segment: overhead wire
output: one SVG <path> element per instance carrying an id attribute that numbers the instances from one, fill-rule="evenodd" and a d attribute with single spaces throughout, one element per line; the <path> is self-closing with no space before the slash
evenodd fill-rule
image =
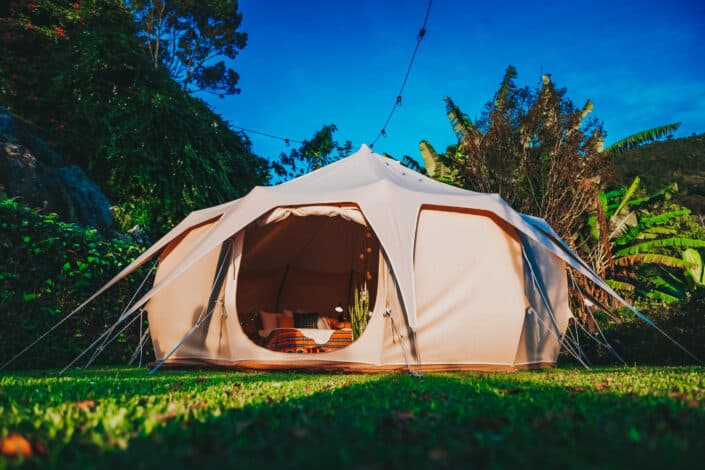
<path id="1" fill-rule="evenodd" d="M 382 127 L 370 144 L 370 148 L 373 148 L 380 138 L 387 135 L 387 128 L 397 108 L 402 105 L 402 99 L 404 91 L 408 81 L 417 55 L 421 44 L 426 35 L 426 29 L 432 5 L 432 0 L 429 0 L 425 13 L 422 25 L 418 32 L 416 39 L 416 43 L 412 53 L 405 73 L 393 105 Z M 262 131 L 247 128 L 231 124 L 231 127 L 244 132 L 282 141 L 288 146 L 292 143 L 303 144 L 304 141 L 281 136 Z"/>
<path id="2" fill-rule="evenodd" d="M 380 138 L 387 135 L 387 128 L 395 112 L 402 102 L 403 93 L 407 83 L 414 63 L 421 43 L 426 34 L 426 29 L 432 5 L 432 0 L 429 0 L 427 8 L 424 17 L 423 23 L 417 35 L 416 43 L 413 51 L 405 74 L 393 105 L 382 127 L 373 140 L 371 141 L 370 148 L 374 148 L 374 146 Z"/>
<path id="3" fill-rule="evenodd" d="M 231 123 L 231 127 L 240 130 L 244 132 L 258 135 L 266 137 L 283 141 L 287 146 L 292 143 L 304 144 L 304 141 L 279 136 L 265 132 L 260 131 L 246 128 L 240 126 L 232 125 Z"/>

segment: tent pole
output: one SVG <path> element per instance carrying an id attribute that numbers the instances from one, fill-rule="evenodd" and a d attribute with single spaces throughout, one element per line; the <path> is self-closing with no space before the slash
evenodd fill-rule
<path id="1" fill-rule="evenodd" d="M 96 349 L 92 357 L 89 361 L 83 368 L 88 368 L 104 349 L 112 343 L 116 339 L 131 325 L 137 320 L 141 318 L 141 316 L 136 316 L 131 320 L 119 331 L 114 335 L 108 339 L 106 336 L 103 343 Z"/>
<path id="2" fill-rule="evenodd" d="M 58 373 L 61 375 L 74 364 L 90 350 L 109 334 L 110 334 L 111 330 L 110 328 L 103 333 L 101 335 L 66 366 Z M 115 325 L 123 322 L 128 315 L 123 315 L 116 321 Z"/>
<path id="3" fill-rule="evenodd" d="M 275 305 L 275 312 L 279 312 L 281 294 L 283 290 L 288 274 L 290 267 L 289 263 L 285 267 L 285 268 L 284 272 L 282 276 L 282 279 L 278 288 L 277 293 Z"/>
<path id="4" fill-rule="evenodd" d="M 152 375 L 171 357 L 192 334 L 201 326 L 202 322 L 208 319 L 212 315 L 215 310 L 215 306 L 213 306 L 207 314 L 203 316 L 204 309 L 201 316 L 191 328 L 169 353 L 160 361 L 156 364 L 154 368 L 148 372 L 148 375 Z"/>
<path id="5" fill-rule="evenodd" d="M 139 341 L 137 346 L 130 359 L 127 365 L 131 365 L 139 355 L 140 358 L 139 366 L 140 368 L 142 364 L 142 350 L 147 339 L 149 335 L 149 328 L 147 328 L 142 334 Z"/>

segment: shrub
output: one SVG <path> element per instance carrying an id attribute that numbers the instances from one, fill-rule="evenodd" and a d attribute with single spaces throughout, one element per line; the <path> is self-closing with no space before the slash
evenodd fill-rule
<path id="1" fill-rule="evenodd" d="M 604 331 L 607 338 L 614 349 L 630 364 L 672 365 L 697 364 L 696 360 L 680 349 L 661 333 L 641 320 L 625 312 L 621 317 L 629 319 L 621 323 L 614 323 L 607 326 Z M 700 288 L 689 294 L 686 301 L 672 304 L 662 304 L 659 308 L 653 307 L 647 314 L 659 327 L 691 353 L 701 360 L 705 360 L 705 289 Z M 614 363 L 615 359 L 606 349 L 591 341 L 584 344 L 589 359 L 598 364 Z"/>
<path id="2" fill-rule="evenodd" d="M 119 238 L 105 238 L 95 230 L 59 221 L 56 214 L 40 215 L 10 199 L 1 199 L 0 204 L 0 360 L 2 364 L 70 312 L 139 255 L 143 249 L 131 241 Z M 117 285 L 69 320 L 18 360 L 12 367 L 53 367 L 65 365 L 112 324 L 137 288 L 147 271 L 142 267 L 139 272 Z M 100 360 L 104 363 L 126 362 L 137 343 L 139 328 L 136 322 L 116 339 L 115 343 L 103 353 Z"/>

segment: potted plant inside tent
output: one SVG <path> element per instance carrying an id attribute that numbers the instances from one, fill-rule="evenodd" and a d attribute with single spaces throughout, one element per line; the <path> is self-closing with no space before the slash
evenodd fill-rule
<path id="1" fill-rule="evenodd" d="M 361 288 L 355 288 L 353 301 L 353 305 L 349 306 L 349 312 L 351 321 L 352 339 L 354 341 L 358 339 L 364 331 L 368 323 L 370 315 L 369 308 L 369 292 L 366 283 L 363 283 Z"/>

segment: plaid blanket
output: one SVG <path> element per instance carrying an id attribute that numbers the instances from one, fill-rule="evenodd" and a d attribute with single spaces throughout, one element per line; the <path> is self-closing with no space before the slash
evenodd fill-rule
<path id="1" fill-rule="evenodd" d="M 305 336 L 296 329 L 278 329 L 271 332 L 263 341 L 263 346 L 271 350 L 282 352 L 295 353 L 303 353 L 326 352 L 342 349 L 352 343 L 352 330 L 348 329 L 335 330 L 326 344 L 318 344 L 312 339 Z"/>

